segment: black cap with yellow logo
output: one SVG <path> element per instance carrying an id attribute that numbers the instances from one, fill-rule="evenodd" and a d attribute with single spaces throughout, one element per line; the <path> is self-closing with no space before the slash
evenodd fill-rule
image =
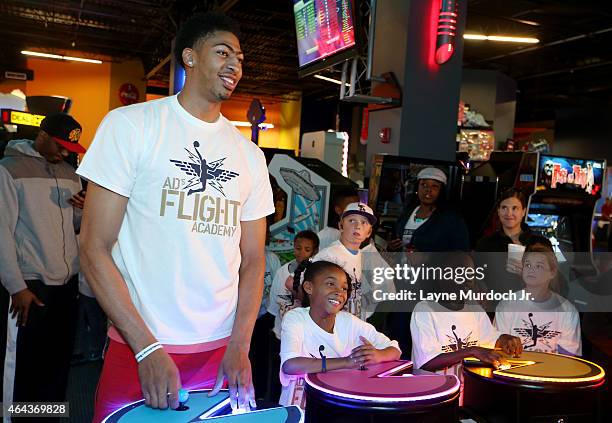
<path id="1" fill-rule="evenodd" d="M 82 127 L 73 117 L 65 113 L 56 113 L 47 116 L 41 121 L 40 128 L 50 136 L 57 142 L 69 151 L 82 154 L 86 152 L 85 148 L 81 146 L 78 142 L 82 132 Z"/>

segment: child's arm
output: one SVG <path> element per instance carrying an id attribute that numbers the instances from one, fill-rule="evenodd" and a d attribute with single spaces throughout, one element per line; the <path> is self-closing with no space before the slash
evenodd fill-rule
<path id="1" fill-rule="evenodd" d="M 385 347 L 387 348 L 378 349 L 364 337 L 360 335 L 360 340 L 364 344 L 353 349 L 349 358 L 356 360 L 358 364 L 362 365 L 373 364 L 396 360 L 400 359 L 401 352 L 393 346 Z"/>
<path id="2" fill-rule="evenodd" d="M 322 359 L 303 357 L 298 357 L 289 359 L 283 363 L 282 370 L 285 374 L 292 375 L 298 375 L 310 373 L 317 373 L 322 372 Z M 353 369 L 359 368 L 360 365 L 358 361 L 350 359 L 349 357 L 344 357 L 342 358 L 326 358 L 326 370 Z"/>
<path id="3" fill-rule="evenodd" d="M 501 363 L 501 355 L 493 350 L 477 346 L 474 346 L 447 353 L 441 353 L 421 366 L 421 369 L 429 371 L 435 371 L 450 367 L 462 362 L 463 359 L 469 357 L 474 357 L 487 364 L 490 364 L 497 368 Z"/>

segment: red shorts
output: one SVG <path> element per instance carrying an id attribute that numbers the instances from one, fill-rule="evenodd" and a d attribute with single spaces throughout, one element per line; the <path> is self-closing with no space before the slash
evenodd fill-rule
<path id="1" fill-rule="evenodd" d="M 131 348 L 127 345 L 111 339 L 105 356 L 104 363 L 97 389 L 93 422 L 98 423 L 114 411 L 129 403 L 143 399 L 138 374 L 138 367 Z M 218 368 L 222 360 L 226 347 L 222 347 L 211 351 L 183 354 L 169 354 L 177 366 L 180 373 L 182 387 L 186 389 L 199 389 L 212 388 L 215 384 Z"/>

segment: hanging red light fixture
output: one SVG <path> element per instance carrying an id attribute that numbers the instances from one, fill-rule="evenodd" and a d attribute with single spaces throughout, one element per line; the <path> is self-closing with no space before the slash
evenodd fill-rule
<path id="1" fill-rule="evenodd" d="M 440 0 L 440 10 L 438 18 L 435 58 L 436 64 L 442 64 L 447 62 L 453 56 L 456 34 L 457 20 L 458 0 Z"/>

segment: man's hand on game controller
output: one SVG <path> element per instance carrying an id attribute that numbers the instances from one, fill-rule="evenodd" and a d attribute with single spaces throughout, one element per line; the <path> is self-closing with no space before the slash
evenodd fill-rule
<path id="1" fill-rule="evenodd" d="M 523 351 L 523 347 L 520 339 L 517 337 L 505 334 L 502 334 L 496 342 L 496 348 L 500 348 L 505 353 L 513 357 L 517 357 L 521 355 Z"/>
<path id="2" fill-rule="evenodd" d="M 153 408 L 165 409 L 169 407 L 175 409 L 179 407 L 178 392 L 181 387 L 180 375 L 177 366 L 167 353 L 162 348 L 155 351 L 143 359 L 138 365 L 138 371 L 142 392 L 145 400 L 145 404 Z"/>
<path id="3" fill-rule="evenodd" d="M 255 395 L 252 380 L 251 364 L 248 357 L 248 349 L 240 346 L 234 346 L 230 343 L 227 348 L 219 369 L 215 386 L 208 396 L 215 396 L 223 386 L 224 379 L 228 380 L 230 403 L 233 412 L 240 410 L 256 409 Z"/>

